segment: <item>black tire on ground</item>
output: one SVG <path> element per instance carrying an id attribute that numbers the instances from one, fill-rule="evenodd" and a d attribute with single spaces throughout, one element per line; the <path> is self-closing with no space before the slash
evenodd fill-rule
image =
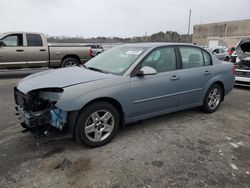
<path id="1" fill-rule="evenodd" d="M 70 58 L 66 58 L 62 61 L 61 66 L 62 67 L 66 67 L 79 66 L 80 63 L 79 60 L 75 59 L 77 58 L 68 57 Z"/>
<path id="2" fill-rule="evenodd" d="M 227 56 L 224 58 L 224 61 L 229 61 L 230 58 Z"/>
<path id="3" fill-rule="evenodd" d="M 216 111 L 219 107 L 223 97 L 222 94 L 223 96 L 222 88 L 217 84 L 213 84 L 207 91 L 203 101 L 203 105 L 201 107 L 202 111 L 208 113 L 212 113 Z"/>
<path id="4" fill-rule="evenodd" d="M 119 114 L 117 110 L 113 105 L 109 103 L 104 101 L 99 101 L 101 102 L 96 102 L 92 104 L 91 104 L 84 109 L 83 109 L 79 115 L 76 125 L 76 129 L 75 135 L 76 139 L 78 142 L 90 147 L 96 147 L 104 145 L 113 139 L 118 130 L 120 120 L 119 119 Z"/>

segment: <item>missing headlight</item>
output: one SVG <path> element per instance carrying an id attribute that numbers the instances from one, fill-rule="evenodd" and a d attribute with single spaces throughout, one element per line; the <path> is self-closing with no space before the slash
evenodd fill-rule
<path id="1" fill-rule="evenodd" d="M 63 91 L 63 89 L 59 88 L 44 88 L 46 89 L 41 89 L 32 91 L 28 93 L 28 101 L 26 106 L 26 110 L 29 111 L 35 112 L 47 109 L 49 109 L 53 108 L 61 96 Z"/>

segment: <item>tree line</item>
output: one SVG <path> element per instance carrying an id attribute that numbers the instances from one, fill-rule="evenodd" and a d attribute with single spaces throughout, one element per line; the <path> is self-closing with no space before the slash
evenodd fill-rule
<path id="1" fill-rule="evenodd" d="M 101 37 L 85 38 L 78 36 L 74 37 L 60 36 L 61 37 L 55 36 L 50 36 L 48 37 L 48 41 L 52 43 L 124 43 L 143 42 L 175 42 L 188 43 L 192 42 L 192 35 L 182 34 L 180 34 L 174 31 L 170 31 L 164 32 L 160 31 L 162 32 L 155 33 L 149 36 L 127 37 L 129 38 L 113 37 Z"/>

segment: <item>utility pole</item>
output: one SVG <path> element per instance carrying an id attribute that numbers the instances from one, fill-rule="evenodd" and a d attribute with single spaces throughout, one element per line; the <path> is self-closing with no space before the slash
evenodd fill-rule
<path id="1" fill-rule="evenodd" d="M 192 10 L 190 8 L 189 12 L 189 16 L 188 29 L 188 36 L 190 34 L 190 30 L 191 18 L 191 14 Z"/>

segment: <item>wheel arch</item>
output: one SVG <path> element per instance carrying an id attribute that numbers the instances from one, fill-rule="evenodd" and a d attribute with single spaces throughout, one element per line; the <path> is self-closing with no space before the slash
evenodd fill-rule
<path id="1" fill-rule="evenodd" d="M 101 102 L 107 102 L 114 106 L 118 111 L 120 120 L 120 126 L 123 127 L 125 126 L 125 117 L 123 109 L 120 103 L 116 99 L 108 97 L 101 97 L 92 100 L 86 103 L 80 110 L 74 111 L 69 112 L 68 121 L 68 123 L 69 129 L 73 137 L 75 137 L 76 125 L 78 119 L 81 111 L 86 108 L 92 104 L 100 101 Z"/>
<path id="2" fill-rule="evenodd" d="M 210 87 L 215 84 L 219 85 L 221 87 L 222 91 L 222 101 L 224 101 L 225 92 L 225 88 L 223 82 L 219 81 L 217 81 L 213 83 Z"/>
<path id="3" fill-rule="evenodd" d="M 81 62 L 79 56 L 74 54 L 68 54 L 64 56 L 63 57 L 61 61 L 61 63 L 67 58 L 72 58 L 76 59 L 79 63 Z"/>

